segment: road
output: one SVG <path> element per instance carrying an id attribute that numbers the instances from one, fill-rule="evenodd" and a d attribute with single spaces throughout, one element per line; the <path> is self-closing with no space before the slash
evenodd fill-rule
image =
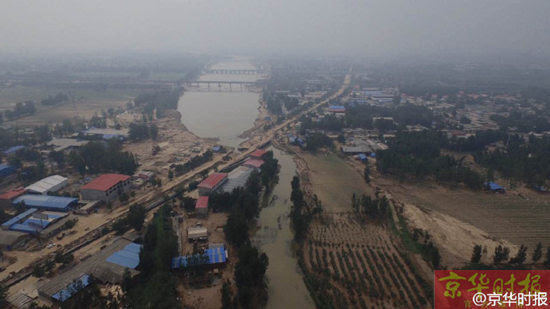
<path id="1" fill-rule="evenodd" d="M 333 94 L 324 100 L 312 106 L 270 129 L 257 141 L 248 145 L 249 150 L 241 153 L 230 161 L 224 162 L 221 156 L 200 166 L 200 167 L 175 178 L 171 181 L 164 184 L 161 188 L 153 189 L 149 192 L 133 200 L 129 203 L 134 204 L 139 203 L 146 205 L 147 211 L 152 211 L 168 200 L 172 199 L 178 194 L 173 191 L 178 187 L 186 184 L 205 171 L 219 165 L 221 170 L 222 169 L 243 160 L 247 157 L 255 150 L 271 142 L 279 131 L 295 122 L 302 116 L 316 109 L 341 96 L 349 86 L 351 82 L 351 75 L 349 72 L 345 77 L 341 88 Z M 10 287 L 31 275 L 33 265 L 45 262 L 48 258 L 52 258 L 55 253 L 53 248 L 47 250 L 41 250 L 37 255 L 31 254 L 26 258 L 13 264 L 8 266 L 4 272 L 6 275 L 14 271 L 15 275 L 3 279 L 1 283 L 5 286 Z M 109 219 L 98 227 L 88 232 L 78 239 L 65 246 L 63 250 L 64 253 L 71 253 L 82 248 L 103 236 L 101 232 L 104 228 L 109 226 L 128 212 L 128 206 L 127 208 L 116 212 L 116 216 Z"/>

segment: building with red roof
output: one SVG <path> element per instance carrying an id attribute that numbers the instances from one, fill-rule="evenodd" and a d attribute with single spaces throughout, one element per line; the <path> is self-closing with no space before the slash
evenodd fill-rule
<path id="1" fill-rule="evenodd" d="M 267 153 L 268 152 L 262 149 L 258 149 L 256 150 L 250 154 L 251 159 L 252 158 L 260 159 L 264 156 L 263 155 Z"/>
<path id="2" fill-rule="evenodd" d="M 10 206 L 11 205 L 13 200 L 22 195 L 26 192 L 26 189 L 22 187 L 18 187 L 18 188 L 13 189 L 6 192 L 0 195 L 0 206 L 4 209 Z"/>
<path id="3" fill-rule="evenodd" d="M 245 166 L 257 169 L 260 169 L 263 164 L 265 163 L 263 160 L 259 159 L 248 158 L 243 164 Z"/>
<path id="4" fill-rule="evenodd" d="M 120 195 L 128 191 L 131 185 L 130 176 L 119 174 L 103 174 L 82 187 L 80 194 L 82 200 L 100 200 L 106 202 L 114 201 Z"/>
<path id="5" fill-rule="evenodd" d="M 225 173 L 213 173 L 201 182 L 198 186 L 199 191 L 199 195 L 207 195 L 218 190 L 227 179 L 227 174 Z"/>
<path id="6" fill-rule="evenodd" d="M 195 205 L 195 210 L 197 213 L 198 214 L 203 216 L 207 216 L 208 212 L 208 205 L 209 197 L 207 196 L 199 196 L 199 197 Z"/>

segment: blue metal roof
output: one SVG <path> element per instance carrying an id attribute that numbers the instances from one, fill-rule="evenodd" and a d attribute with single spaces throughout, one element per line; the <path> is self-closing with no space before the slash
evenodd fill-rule
<path id="1" fill-rule="evenodd" d="M 33 213 L 37 211 L 37 209 L 31 208 L 13 217 L 1 225 L 4 227 L 8 228 L 14 224 L 15 224 L 29 216 Z"/>
<path id="2" fill-rule="evenodd" d="M 42 208 L 56 210 L 66 210 L 74 204 L 78 202 L 77 198 L 64 197 L 41 195 L 26 194 L 19 197 L 12 202 L 12 204 L 16 205 L 22 202 L 24 202 L 27 207 Z"/>
<path id="3" fill-rule="evenodd" d="M 40 227 L 36 226 L 29 225 L 25 223 L 21 224 L 18 223 L 11 225 L 10 230 L 15 231 L 23 232 L 28 233 L 37 233 L 41 231 L 42 230 Z"/>
<path id="4" fill-rule="evenodd" d="M 134 269 L 139 265 L 140 259 L 139 254 L 141 249 L 141 245 L 135 243 L 131 243 L 126 245 L 123 249 L 114 253 L 106 259 L 106 261 L 112 263 L 125 267 L 129 268 Z"/>
<path id="5" fill-rule="evenodd" d="M 82 289 L 86 287 L 90 284 L 90 276 L 86 274 L 81 277 L 68 285 L 63 289 L 56 293 L 52 295 L 52 298 L 58 301 L 63 302 L 70 298 L 75 294 Z"/>
<path id="6" fill-rule="evenodd" d="M 224 246 L 217 246 L 215 247 L 211 247 L 205 250 L 202 256 L 203 257 L 207 257 L 208 261 L 204 264 L 212 264 L 225 263 L 227 260 L 226 251 Z M 192 257 L 197 258 L 201 257 L 201 255 L 198 254 L 193 256 L 184 256 L 174 257 L 172 260 L 171 266 L 173 269 L 184 268 L 188 267 L 188 260 Z"/>
<path id="7" fill-rule="evenodd" d="M 47 227 L 51 222 L 47 220 L 43 220 L 30 217 L 32 218 L 27 219 L 23 224 L 33 226 L 40 227 L 38 228 L 43 229 Z"/>
<path id="8" fill-rule="evenodd" d="M 21 145 L 16 145 L 18 146 L 13 146 L 4 151 L 4 154 L 8 155 L 16 152 L 20 150 L 25 148 L 25 146 Z"/>

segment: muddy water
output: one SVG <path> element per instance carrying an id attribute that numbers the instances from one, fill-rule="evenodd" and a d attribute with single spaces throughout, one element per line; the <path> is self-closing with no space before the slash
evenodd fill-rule
<path id="1" fill-rule="evenodd" d="M 199 88 L 187 89 L 178 102 L 178 110 L 181 114 L 182 123 L 192 132 L 201 137 L 218 137 L 221 144 L 235 147 L 244 140 L 237 137 L 246 130 L 252 127 L 258 115 L 259 93 L 249 92 L 245 86 L 232 85 L 230 90 L 227 84 L 213 84 L 209 87 L 201 84 Z M 257 75 L 211 74 L 202 74 L 198 80 L 205 81 L 256 81 L 263 76 Z M 256 68 L 247 60 L 238 58 L 230 61 L 221 62 L 210 67 L 217 69 L 252 69 Z"/>
<path id="2" fill-rule="evenodd" d="M 269 264 L 266 274 L 269 281 L 269 299 L 266 308 L 315 308 L 314 304 L 304 283 L 301 271 L 291 247 L 294 234 L 290 228 L 289 215 L 291 205 L 290 196 L 291 190 L 290 183 L 296 172 L 296 166 L 291 156 L 276 149 L 272 149 L 281 167 L 278 183 L 273 190 L 269 205 L 261 210 L 258 221 L 259 228 L 253 239 L 254 244 L 269 257 Z"/>

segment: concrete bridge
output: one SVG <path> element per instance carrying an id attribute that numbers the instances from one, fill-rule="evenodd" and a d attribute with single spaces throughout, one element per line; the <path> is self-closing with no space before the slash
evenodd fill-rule
<path id="1" fill-rule="evenodd" d="M 238 90 L 244 91 L 249 86 L 253 86 L 257 84 L 257 82 L 251 81 L 222 81 L 212 80 L 206 81 L 196 80 L 194 81 L 184 81 L 183 83 L 184 87 L 197 87 L 201 89 L 210 91 L 210 90 L 214 91 L 229 90 L 229 91 Z M 206 85 L 206 88 L 200 86 L 202 85 Z"/>
<path id="2" fill-rule="evenodd" d="M 258 74 L 261 72 L 259 70 L 251 69 L 210 69 L 205 71 L 207 72 L 205 73 L 212 74 L 235 75 L 253 75 Z"/>

